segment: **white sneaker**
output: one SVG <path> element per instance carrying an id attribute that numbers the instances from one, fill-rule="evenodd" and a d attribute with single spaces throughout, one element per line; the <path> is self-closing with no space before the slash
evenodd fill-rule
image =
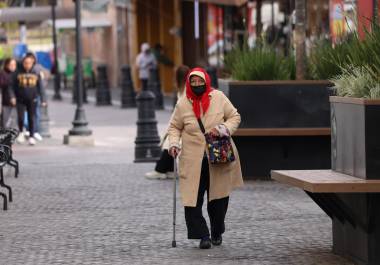
<path id="1" fill-rule="evenodd" d="M 166 174 L 160 173 L 156 171 L 151 171 L 153 172 L 149 172 L 145 174 L 145 177 L 148 179 L 166 179 Z"/>
<path id="2" fill-rule="evenodd" d="M 16 142 L 20 144 L 25 142 L 25 135 L 22 131 L 21 134 L 20 132 L 17 138 L 16 137 Z"/>
<path id="3" fill-rule="evenodd" d="M 30 132 L 28 131 L 24 131 L 24 133 L 25 137 L 29 137 L 30 136 Z"/>
<path id="4" fill-rule="evenodd" d="M 167 171 L 166 176 L 168 179 L 173 179 L 175 175 L 174 172 L 168 172 Z"/>
<path id="5" fill-rule="evenodd" d="M 34 138 L 38 141 L 42 141 L 43 139 L 43 137 L 37 132 L 35 133 L 34 134 Z"/>
<path id="6" fill-rule="evenodd" d="M 36 141 L 34 137 L 30 137 L 28 141 L 30 143 L 28 144 L 32 146 L 36 145 Z"/>

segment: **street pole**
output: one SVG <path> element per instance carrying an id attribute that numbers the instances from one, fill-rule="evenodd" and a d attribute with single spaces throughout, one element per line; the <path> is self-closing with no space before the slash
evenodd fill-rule
<path id="1" fill-rule="evenodd" d="M 90 136 L 93 132 L 87 127 L 88 123 L 86 120 L 85 111 L 83 107 L 83 102 L 82 69 L 82 55 L 81 32 L 81 0 L 73 0 L 75 3 L 75 9 L 76 31 L 76 77 L 77 75 L 76 81 L 77 107 L 73 123 L 73 128 L 69 132 L 69 136 Z"/>
<path id="2" fill-rule="evenodd" d="M 273 43 L 276 39 L 275 33 L 275 20 L 274 15 L 275 17 L 274 6 L 274 0 L 271 0 L 271 28 L 272 26 L 271 31 Z"/>
<path id="3" fill-rule="evenodd" d="M 194 3 L 194 28 L 195 46 L 195 57 L 196 63 L 197 65 L 200 58 L 200 49 L 199 38 L 200 33 L 199 24 L 200 17 L 199 10 L 199 0 L 195 0 Z"/>
<path id="4" fill-rule="evenodd" d="M 20 33 L 19 37 L 20 35 L 20 43 L 25 44 L 26 44 L 27 33 L 26 22 L 24 21 L 20 21 L 19 24 L 20 28 L 19 29 Z M 21 7 L 28 7 L 27 2 L 26 4 L 23 0 L 20 4 Z"/>
<path id="5" fill-rule="evenodd" d="M 262 15 L 262 0 L 257 0 L 256 10 L 257 14 L 256 19 L 256 36 L 257 40 L 256 41 L 256 46 L 257 44 L 261 45 L 262 43 L 261 37 L 262 29 L 262 21 L 261 23 Z"/>
<path id="6" fill-rule="evenodd" d="M 306 34 L 306 0 L 295 0 L 295 12 L 296 18 L 295 33 L 296 67 L 296 80 L 301 80 L 305 79 L 306 73 L 306 48 L 305 44 Z"/>
<path id="7" fill-rule="evenodd" d="M 379 6 L 378 4 L 378 0 L 373 0 L 373 19 L 374 23 L 378 23 L 379 16 L 379 12 L 378 10 Z"/>
<path id="8" fill-rule="evenodd" d="M 57 0 L 50 0 L 52 17 L 52 23 L 53 33 L 52 31 L 53 37 L 53 45 L 54 61 L 55 65 L 54 86 L 54 93 L 53 100 L 62 100 L 62 98 L 60 94 L 60 75 L 58 58 L 57 53 L 57 45 L 56 24 L 56 10 Z"/>

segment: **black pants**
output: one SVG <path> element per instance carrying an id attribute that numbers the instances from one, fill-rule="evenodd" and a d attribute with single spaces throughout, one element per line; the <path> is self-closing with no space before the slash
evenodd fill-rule
<path id="1" fill-rule="evenodd" d="M 141 83 L 141 86 L 142 90 L 148 90 L 148 79 L 140 79 Z"/>
<path id="2" fill-rule="evenodd" d="M 173 166 L 174 161 L 172 156 L 170 156 L 167 149 L 164 149 L 161 154 L 160 158 L 157 162 L 156 164 L 155 171 L 162 173 L 172 172 L 174 169 L 174 164 Z"/>
<path id="3" fill-rule="evenodd" d="M 185 217 L 188 233 L 188 239 L 199 239 L 205 236 L 209 236 L 210 234 L 206 221 L 202 214 L 202 209 L 204 194 L 207 190 L 207 198 L 209 191 L 209 172 L 208 159 L 204 158 L 202 162 L 201 176 L 198 193 L 197 203 L 196 207 L 185 207 Z M 226 213 L 228 208 L 229 196 L 224 198 L 215 200 L 207 203 L 207 209 L 210 221 L 211 229 L 211 236 L 214 237 L 222 234 L 225 230 L 225 226 L 224 222 Z"/>
<path id="4" fill-rule="evenodd" d="M 18 123 L 19 131 L 22 132 L 24 127 L 24 114 L 25 110 L 27 111 L 28 123 L 29 127 L 30 137 L 34 136 L 34 123 L 36 108 L 36 99 L 32 99 L 28 100 L 29 99 L 25 99 L 23 100 L 19 100 L 17 101 L 17 105 Z"/>

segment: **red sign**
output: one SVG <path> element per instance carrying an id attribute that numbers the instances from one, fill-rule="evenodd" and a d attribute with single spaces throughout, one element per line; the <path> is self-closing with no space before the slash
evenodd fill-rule
<path id="1" fill-rule="evenodd" d="M 224 38 L 223 29 L 223 9 L 213 4 L 208 4 L 207 31 L 208 29 L 208 51 L 209 61 L 210 65 L 218 65 L 223 58 L 223 42 Z"/>
<path id="2" fill-rule="evenodd" d="M 248 43 L 249 47 L 254 47 L 256 42 L 257 37 L 256 34 L 256 19 L 257 13 L 256 6 L 256 2 L 249 2 L 247 7 L 247 18 L 248 38 Z"/>
<path id="3" fill-rule="evenodd" d="M 373 5 L 373 0 L 358 0 L 357 3 L 358 29 L 359 35 L 362 38 L 364 38 L 366 30 L 370 30 L 371 23 L 373 19 L 374 8 Z M 378 2 L 378 6 L 379 18 L 380 16 L 380 0 Z"/>

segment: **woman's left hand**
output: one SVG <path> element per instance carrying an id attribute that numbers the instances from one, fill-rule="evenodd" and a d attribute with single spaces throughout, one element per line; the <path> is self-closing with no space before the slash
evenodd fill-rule
<path id="1" fill-rule="evenodd" d="M 42 107 L 46 107 L 47 105 L 47 103 L 46 102 L 42 102 L 41 105 Z"/>
<path id="2" fill-rule="evenodd" d="M 216 128 L 212 128 L 214 129 L 211 129 L 210 133 L 212 136 L 216 136 L 215 137 L 220 135 L 218 130 Z"/>

